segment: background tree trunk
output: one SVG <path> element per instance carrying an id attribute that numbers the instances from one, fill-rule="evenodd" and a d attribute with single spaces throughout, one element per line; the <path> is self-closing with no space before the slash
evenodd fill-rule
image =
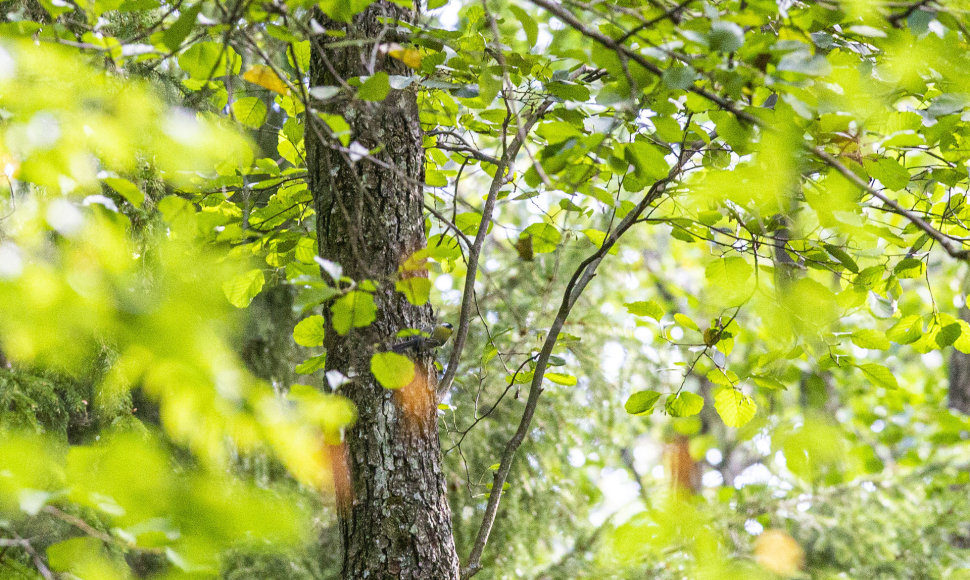
<path id="1" fill-rule="evenodd" d="M 343 577 L 447 579 L 459 576 L 438 437 L 435 392 L 436 375 L 429 356 L 418 357 L 416 377 L 412 384 L 394 392 L 381 387 L 369 372 L 369 357 L 389 343 L 399 329 L 428 327 L 433 323 L 430 305 L 414 306 L 393 289 L 401 264 L 415 251 L 425 246 L 423 203 L 424 155 L 415 93 L 392 90 L 384 101 L 372 102 L 343 98 L 329 101 L 321 109 L 341 114 L 351 125 L 351 139 L 369 150 L 380 148 L 371 158 L 352 161 L 328 127 L 315 118 L 308 123 L 306 138 L 310 184 L 314 197 L 320 255 L 342 265 L 344 274 L 358 282 L 371 279 L 379 286 L 373 295 L 379 311 L 375 323 L 340 337 L 333 329 L 328 316 L 326 340 L 327 370 L 338 370 L 353 379 L 338 390 L 356 404 L 359 418 L 335 456 L 344 458 L 350 471 L 343 485 L 337 477 L 337 495 L 343 550 Z M 343 81 L 384 71 L 394 76 L 412 73 L 400 62 L 375 49 L 374 43 L 400 42 L 395 24 L 377 20 L 389 16 L 410 21 L 414 14 L 389 3 L 379 1 L 360 14 L 348 25 L 327 20 L 318 14 L 326 28 L 346 30 L 339 49 L 315 43 L 311 64 L 311 86 L 341 86 Z M 334 40 L 321 34 L 319 43 Z M 408 275 L 428 275 L 422 271 Z"/>
<path id="2" fill-rule="evenodd" d="M 949 378 L 948 401 L 950 408 L 958 410 L 963 413 L 970 414 L 970 355 L 954 349 L 951 355 L 949 367 Z M 970 322 L 970 310 L 965 306 L 960 309 L 960 317 L 964 320 Z"/>

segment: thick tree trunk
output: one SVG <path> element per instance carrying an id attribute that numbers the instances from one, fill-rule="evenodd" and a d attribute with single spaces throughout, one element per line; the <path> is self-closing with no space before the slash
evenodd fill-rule
<path id="1" fill-rule="evenodd" d="M 320 255 L 342 265 L 344 274 L 359 283 L 369 279 L 376 284 L 377 321 L 340 337 L 328 322 L 326 340 L 327 370 L 337 370 L 352 378 L 338 390 L 356 404 L 359 418 L 347 434 L 344 453 L 350 475 L 344 483 L 336 481 L 343 551 L 343 578 L 384 578 L 445 579 L 458 577 L 458 562 L 453 539 L 437 430 L 436 375 L 429 356 L 418 357 L 416 379 L 407 387 L 393 392 L 381 387 L 370 373 L 370 356 L 387 344 L 401 328 L 425 328 L 433 322 L 430 306 L 413 306 L 393 287 L 403 261 L 425 245 L 423 206 L 424 154 L 415 93 L 393 90 L 381 103 L 347 99 L 327 102 L 322 109 L 343 116 L 351 126 L 351 138 L 368 150 L 380 149 L 369 159 L 352 160 L 324 123 L 307 129 L 306 140 L 311 189 L 314 194 Z M 315 45 L 311 62 L 311 86 L 341 86 L 343 81 L 384 71 L 394 76 L 411 74 L 402 63 L 387 56 L 373 44 L 394 42 L 397 29 L 378 20 L 385 15 L 409 20 L 412 14 L 387 2 L 378 2 L 356 17 L 350 25 L 325 21 L 327 29 L 344 28 L 347 37 L 317 36 L 320 43 L 340 41 L 338 49 Z"/>

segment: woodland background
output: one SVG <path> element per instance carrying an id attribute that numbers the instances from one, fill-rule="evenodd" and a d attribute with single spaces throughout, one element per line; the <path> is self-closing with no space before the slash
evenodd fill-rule
<path id="1" fill-rule="evenodd" d="M 369 395 L 400 402 L 418 378 L 441 391 L 422 426 L 421 468 L 448 497 L 437 513 L 455 546 L 443 566 L 483 578 L 970 578 L 970 326 L 967 322 L 970 154 L 970 3 L 964 1 L 572 0 L 401 1 L 339 0 L 6 0 L 0 32 L 0 578 L 337 578 L 359 563 L 389 577 L 422 577 L 382 561 L 351 562 L 339 514 L 349 483 L 347 435 L 373 418 L 349 391 L 362 381 L 339 362 L 363 356 Z M 366 218 L 421 237 L 383 277 L 352 274 L 400 239 L 383 231 L 359 231 L 339 249 L 321 237 L 320 204 L 336 194 L 323 182 L 344 170 L 364 180 L 349 220 Z M 456 339 L 436 352 L 394 359 L 386 349 L 408 331 L 384 317 L 414 311 L 411 321 L 454 323 Z M 365 542 L 407 552 L 422 548 L 414 531 L 362 530 Z M 380 211 L 399 200 L 416 203 L 391 222 Z M 363 486 L 383 485 L 380 471 Z"/>

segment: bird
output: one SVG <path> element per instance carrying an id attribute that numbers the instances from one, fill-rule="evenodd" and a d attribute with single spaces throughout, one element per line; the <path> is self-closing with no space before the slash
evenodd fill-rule
<path id="1" fill-rule="evenodd" d="M 427 352 L 433 349 L 441 346 L 449 339 L 453 332 L 453 328 L 452 324 L 446 322 L 436 326 L 430 333 L 424 333 L 413 336 L 393 346 L 391 350 L 396 353 L 403 353 L 409 350 L 416 352 Z"/>

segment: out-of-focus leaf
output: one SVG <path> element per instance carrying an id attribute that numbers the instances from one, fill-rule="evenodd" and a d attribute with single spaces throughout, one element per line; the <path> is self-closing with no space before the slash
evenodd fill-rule
<path id="1" fill-rule="evenodd" d="M 553 225 L 546 223 L 537 223 L 529 226 L 525 229 L 524 234 L 531 237 L 533 250 L 537 253 L 548 253 L 554 251 L 558 246 L 562 239 L 560 231 Z"/>
<path id="2" fill-rule="evenodd" d="M 626 412 L 632 415 L 647 415 L 651 414 L 655 406 L 661 395 L 660 392 L 649 390 L 635 392 L 629 397 L 624 406 Z"/>
<path id="3" fill-rule="evenodd" d="M 415 364 L 408 357 L 392 352 L 375 353 L 371 358 L 370 367 L 374 376 L 383 387 L 390 389 L 398 389 L 406 386 L 414 380 L 415 374 Z"/>
<path id="4" fill-rule="evenodd" d="M 352 328 L 366 326 L 372 323 L 376 318 L 376 306 L 370 293 L 359 291 L 352 291 L 335 301 L 331 308 L 333 316 L 332 323 L 335 330 L 342 335 L 347 334 Z"/>
<path id="5" fill-rule="evenodd" d="M 242 74 L 242 78 L 249 82 L 260 86 L 281 95 L 287 95 L 290 91 L 288 87 L 280 77 L 269 66 L 263 65 L 255 65 Z"/>
<path id="6" fill-rule="evenodd" d="M 898 389 L 899 385 L 896 378 L 889 369 L 882 365 L 874 363 L 867 363 L 858 366 L 871 383 L 877 386 L 893 390 Z"/>
<path id="7" fill-rule="evenodd" d="M 668 414 L 674 417 L 687 417 L 696 415 L 703 409 L 704 403 L 703 397 L 691 392 L 683 391 L 678 394 L 670 396 L 666 401 L 665 408 Z"/>
<path id="8" fill-rule="evenodd" d="M 727 427 L 741 427 L 748 423 L 755 415 L 757 411 L 757 406 L 751 397 L 734 388 L 728 387 L 722 387 L 714 395 L 715 408 Z"/>
<path id="9" fill-rule="evenodd" d="M 385 99 L 390 90 L 389 78 L 387 73 L 380 71 L 370 77 L 362 83 L 358 90 L 358 97 L 363 100 L 368 101 L 381 101 Z"/>
<path id="10" fill-rule="evenodd" d="M 852 333 L 851 338 L 853 343 L 861 348 L 884 350 L 889 349 L 891 345 L 885 334 L 871 329 L 861 329 Z"/>
<path id="11" fill-rule="evenodd" d="M 664 314 L 664 308 L 651 299 L 650 301 L 641 301 L 624 304 L 630 314 L 637 316 L 647 316 L 660 322 Z"/>
<path id="12" fill-rule="evenodd" d="M 253 269 L 239 275 L 224 283 L 223 288 L 226 297 L 232 305 L 238 308 L 243 308 L 247 307 L 262 289 L 265 283 L 265 275 L 261 269 Z"/>
<path id="13" fill-rule="evenodd" d="M 427 303 L 430 297 L 431 283 L 431 279 L 421 276 L 411 276 L 399 280 L 394 284 L 397 291 L 403 293 L 406 299 L 412 304 L 419 306 Z"/>
<path id="14" fill-rule="evenodd" d="M 543 377 L 554 383 L 565 386 L 573 386 L 577 384 L 577 378 L 571 375 L 565 374 L 547 372 Z"/>

